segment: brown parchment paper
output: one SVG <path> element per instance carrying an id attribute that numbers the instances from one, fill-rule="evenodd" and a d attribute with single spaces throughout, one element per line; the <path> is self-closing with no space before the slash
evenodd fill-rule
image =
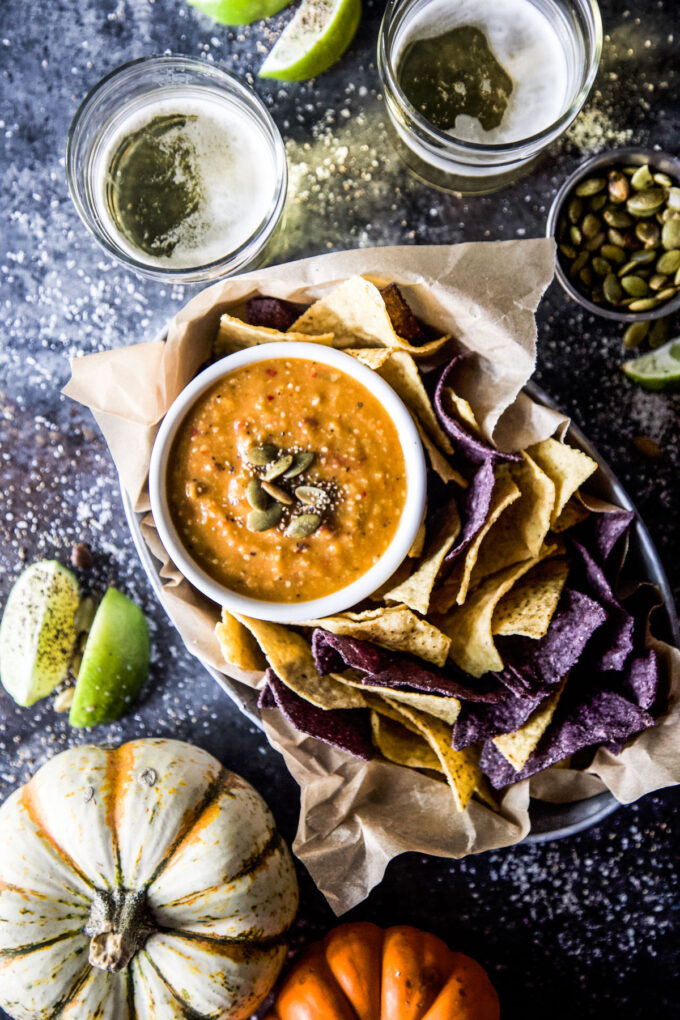
<path id="1" fill-rule="evenodd" d="M 165 411 L 207 358 L 222 312 L 236 313 L 249 296 L 258 293 L 309 303 L 354 274 L 366 274 L 377 283 L 397 281 L 415 312 L 479 356 L 460 384 L 461 395 L 470 401 L 486 435 L 504 449 L 519 449 L 564 429 L 567 419 L 534 403 L 520 391 L 534 370 L 536 342 L 534 311 L 553 274 L 553 241 L 539 239 L 440 246 L 391 247 L 332 253 L 251 273 L 218 283 L 197 295 L 171 321 L 166 342 L 154 341 L 74 360 L 65 394 L 90 407 L 105 436 L 125 488 L 138 512 L 149 511 L 147 472 L 152 443 Z M 391 858 L 407 850 L 454 858 L 519 842 L 529 832 L 529 794 L 557 802 L 575 800 L 608 789 L 624 803 L 655 789 L 680 782 L 680 652 L 653 641 L 668 664 L 674 708 L 656 726 L 640 735 L 618 757 L 600 749 L 587 772 L 555 768 L 505 790 L 498 813 L 473 800 L 464 813 L 455 812 L 448 787 L 436 778 L 380 760 L 366 763 L 296 732 L 277 711 L 263 711 L 263 727 L 270 744 L 282 754 L 301 791 L 300 822 L 293 849 L 338 915 L 360 902 L 381 879 Z M 158 537 L 150 512 L 142 523 L 143 536 L 161 565 L 164 605 L 189 650 L 207 664 L 255 689 L 263 684 L 262 674 L 242 672 L 224 663 L 213 631 L 220 609 L 191 587 L 169 560 Z"/>

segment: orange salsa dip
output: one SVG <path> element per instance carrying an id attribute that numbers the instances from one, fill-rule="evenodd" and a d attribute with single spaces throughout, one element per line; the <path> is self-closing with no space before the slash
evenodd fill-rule
<path id="1" fill-rule="evenodd" d="M 381 558 L 394 537 L 406 499 L 405 464 L 396 428 L 382 404 L 360 383 L 342 371 L 312 360 L 278 358 L 257 362 L 231 372 L 200 397 L 182 422 L 170 453 L 167 482 L 169 505 L 178 535 L 194 560 L 213 578 L 235 592 L 261 600 L 291 603 L 324 597 L 359 579 Z"/>

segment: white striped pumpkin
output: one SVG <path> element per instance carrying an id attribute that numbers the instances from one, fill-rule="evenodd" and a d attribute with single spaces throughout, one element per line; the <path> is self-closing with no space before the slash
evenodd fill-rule
<path id="1" fill-rule="evenodd" d="M 297 883 L 290 855 L 263 800 L 248 782 L 225 770 L 210 754 L 183 742 L 159 739 L 134 741 L 114 750 L 88 745 L 66 751 L 46 763 L 26 786 L 16 791 L 0 808 L 0 1005 L 17 1020 L 237 1020 L 249 1016 L 271 989 L 285 957 L 285 934 L 297 911 Z"/>

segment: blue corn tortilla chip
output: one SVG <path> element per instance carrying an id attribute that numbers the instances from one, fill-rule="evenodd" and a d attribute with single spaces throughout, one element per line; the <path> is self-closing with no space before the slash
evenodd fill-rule
<path id="1" fill-rule="evenodd" d="M 600 565 L 604 567 L 618 542 L 628 531 L 636 515 L 631 511 L 620 510 L 606 513 L 593 513 L 576 529 L 574 534 Z"/>
<path id="2" fill-rule="evenodd" d="M 444 559 L 441 570 L 451 569 L 457 559 L 464 553 L 473 541 L 487 520 L 493 491 L 495 483 L 493 464 L 492 460 L 488 460 L 478 467 L 465 493 L 462 508 L 460 512 L 461 522 L 461 529 L 457 542 Z"/>
<path id="3" fill-rule="evenodd" d="M 305 306 L 272 297 L 262 296 L 255 296 L 247 300 L 247 320 L 250 325 L 272 328 L 282 332 L 287 332 L 304 310 Z"/>
<path id="4" fill-rule="evenodd" d="M 611 586 L 602 568 L 583 545 L 572 539 L 570 543 L 574 556 L 569 583 L 588 593 L 605 609 L 608 618 L 597 638 L 597 653 L 592 661 L 596 671 L 623 670 L 633 651 L 635 622 L 633 616 L 624 609 L 614 596 Z"/>
<path id="5" fill-rule="evenodd" d="M 513 733 L 523 725 L 538 706 L 552 691 L 546 690 L 530 697 L 519 697 L 509 690 L 502 699 L 492 704 L 478 704 L 467 702 L 462 703 L 460 713 L 453 727 L 452 745 L 455 750 L 461 750 L 473 744 L 501 734 Z"/>
<path id="6" fill-rule="evenodd" d="M 496 747 L 492 740 L 486 740 L 480 760 L 480 766 L 494 788 L 499 789 L 527 778 L 580 750 L 604 743 L 614 743 L 621 748 L 630 737 L 654 725 L 654 718 L 646 711 L 617 693 L 605 690 L 592 692 L 584 701 L 571 705 L 566 714 L 558 709 L 556 716 L 522 770 L 517 772 Z"/>
<path id="7" fill-rule="evenodd" d="M 317 669 L 322 676 L 332 672 L 341 672 L 348 668 L 360 671 L 363 675 L 359 679 L 368 686 L 402 689 L 454 697 L 460 700 L 481 701 L 492 701 L 504 696 L 504 691 L 493 676 L 482 681 L 469 677 L 452 664 L 441 670 L 428 666 L 421 660 L 400 652 L 389 651 L 364 640 L 334 634 L 317 628 L 312 635 L 312 651 Z"/>
<path id="8" fill-rule="evenodd" d="M 658 656 L 654 649 L 649 649 L 643 654 L 632 659 L 628 666 L 622 682 L 623 693 L 642 709 L 652 711 L 659 698 L 661 680 Z"/>
<path id="9" fill-rule="evenodd" d="M 565 588 L 545 636 L 537 640 L 521 636 L 498 636 L 495 641 L 504 663 L 504 669 L 496 675 L 503 684 L 520 697 L 533 697 L 556 685 L 576 666 L 591 638 L 608 620 L 607 612 L 598 602 L 581 592 Z"/>
<path id="10" fill-rule="evenodd" d="M 332 746 L 337 747 L 363 760 L 369 760 L 374 756 L 369 714 L 361 709 L 340 709 L 326 710 L 318 708 L 300 697 L 282 683 L 272 669 L 267 669 L 265 676 L 267 683 L 260 696 L 258 704 L 260 708 L 278 708 L 289 722 L 299 731 Z"/>
<path id="11" fill-rule="evenodd" d="M 456 455 L 471 464 L 482 464 L 487 461 L 496 462 L 521 460 L 521 455 L 499 451 L 469 431 L 458 418 L 448 412 L 445 408 L 443 402 L 444 389 L 451 384 L 450 380 L 456 367 L 463 360 L 463 355 L 457 355 L 443 368 L 436 386 L 434 398 L 434 404 L 437 415 L 442 426 L 453 442 Z"/>

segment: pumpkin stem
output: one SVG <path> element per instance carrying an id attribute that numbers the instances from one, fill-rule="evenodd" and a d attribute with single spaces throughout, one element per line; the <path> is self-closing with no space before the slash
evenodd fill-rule
<path id="1" fill-rule="evenodd" d="M 83 931 L 91 937 L 89 960 L 91 965 L 107 971 L 118 972 L 125 968 L 155 930 L 148 907 L 145 890 L 117 889 L 113 891 L 97 890 L 93 899 L 89 917 Z"/>

